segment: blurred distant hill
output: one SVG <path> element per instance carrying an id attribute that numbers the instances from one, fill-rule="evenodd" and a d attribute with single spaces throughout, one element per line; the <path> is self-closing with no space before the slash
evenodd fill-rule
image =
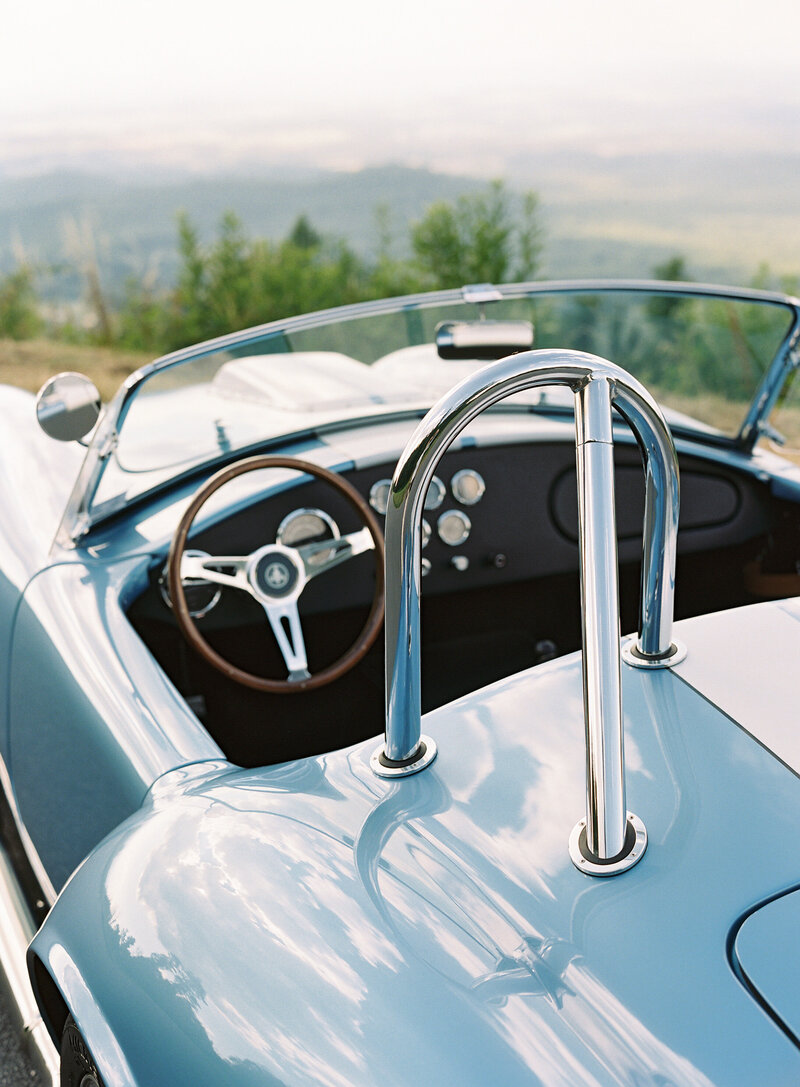
<path id="1" fill-rule="evenodd" d="M 83 287 L 75 268 L 88 258 L 96 259 L 106 291 L 118 293 L 128 277 L 168 284 L 176 268 L 176 212 L 186 210 L 203 238 L 212 238 L 223 212 L 235 210 L 249 235 L 281 239 L 301 213 L 322 233 L 342 237 L 364 254 L 374 252 L 378 243 L 376 208 L 387 206 L 399 257 L 409 222 L 421 216 L 427 204 L 481 188 L 485 181 L 390 165 L 353 172 L 276 169 L 246 175 L 128 174 L 100 175 L 87 171 L 0 179 L 0 274 L 22 259 L 51 272 L 42 279 L 43 292 L 53 300 L 77 299 Z M 684 255 L 695 278 L 747 283 L 763 261 L 777 274 L 800 274 L 800 155 L 690 155 L 664 154 L 608 156 L 553 152 L 521 157 L 510 162 L 506 177 L 512 188 L 535 188 L 540 194 L 545 233 L 544 271 L 547 276 L 649 276 L 655 264 L 678 252 Z"/>
<path id="2" fill-rule="evenodd" d="M 278 239 L 286 236 L 297 217 L 304 213 L 319 232 L 347 239 L 357 250 L 368 253 L 377 246 L 376 209 L 382 204 L 391 209 L 391 225 L 401 239 L 408 221 L 420 215 L 428 203 L 482 187 L 483 182 L 393 166 L 350 173 L 308 171 L 248 176 L 175 177 L 159 181 L 97 176 L 84 173 L 63 173 L 0 181 L 0 273 L 21 257 L 38 266 L 76 265 L 93 245 L 105 287 L 118 288 L 130 276 L 168 284 L 176 268 L 176 215 L 181 209 L 188 213 L 201 238 L 212 238 L 225 211 L 234 210 L 248 235 Z M 79 292 L 77 277 L 61 274 L 54 278 L 58 294 Z"/>

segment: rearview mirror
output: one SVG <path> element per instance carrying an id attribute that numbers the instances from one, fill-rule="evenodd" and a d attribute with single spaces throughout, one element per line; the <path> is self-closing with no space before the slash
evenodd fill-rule
<path id="1" fill-rule="evenodd" d="M 531 322 L 524 320 L 497 321 L 493 320 L 472 321 L 444 321 L 436 326 L 435 336 L 438 355 L 444 359 L 465 359 L 496 360 L 532 347 L 534 340 L 534 328 Z"/>
<path id="2" fill-rule="evenodd" d="M 48 436 L 61 441 L 76 441 L 85 437 L 95 426 L 101 410 L 101 398 L 98 390 L 90 379 L 76 372 L 63 372 L 50 379 L 39 391 L 36 401 L 36 415 L 40 426 Z"/>

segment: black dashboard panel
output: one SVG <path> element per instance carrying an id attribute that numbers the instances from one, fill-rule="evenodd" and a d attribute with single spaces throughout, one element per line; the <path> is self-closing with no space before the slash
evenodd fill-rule
<path id="1" fill-rule="evenodd" d="M 423 514 L 432 531 L 422 554 L 427 571 L 422 581 L 423 597 L 488 588 L 578 571 L 575 453 L 571 442 L 467 447 L 445 454 L 435 471 L 445 488 L 440 506 Z M 766 533 L 768 522 L 767 489 L 753 479 L 689 456 L 681 464 L 681 528 L 678 551 L 683 554 L 740 544 Z M 193 535 L 190 544 L 214 554 L 248 554 L 276 538 L 279 524 L 288 513 L 301 508 L 320 509 L 332 517 L 343 534 L 361 527 L 349 504 L 330 487 L 314 479 L 271 495 L 231 514 L 226 520 Z M 374 555 L 368 552 L 311 581 L 304 592 L 303 611 L 311 614 L 368 604 L 373 584 Z M 637 448 L 620 444 L 615 448 L 620 561 L 636 563 L 640 558 L 644 500 L 644 474 Z M 475 469 L 485 481 L 485 493 L 475 505 L 460 504 L 453 495 L 452 476 L 464 469 Z M 438 518 L 449 509 L 467 514 L 471 527 L 467 540 L 455 547 L 448 546 L 437 533 Z M 348 472 L 345 476 L 366 499 L 376 481 L 392 476 L 394 462 Z"/>
<path id="2" fill-rule="evenodd" d="M 680 529 L 683 534 L 733 525 L 747 497 L 741 480 L 732 480 L 728 474 L 710 472 L 706 466 L 702 471 L 683 467 L 680 477 L 681 494 Z M 615 498 L 617 510 L 617 530 L 619 540 L 641 539 L 644 513 L 645 488 L 642 463 L 627 464 L 623 455 L 617 458 L 615 477 Z M 569 539 L 577 542 L 578 532 L 576 489 L 576 472 L 574 466 L 569 468 L 554 482 L 551 492 L 551 507 L 553 519 L 559 530 Z M 759 518 L 747 530 L 761 531 Z M 744 521 L 749 521 L 753 510 L 748 508 Z"/>

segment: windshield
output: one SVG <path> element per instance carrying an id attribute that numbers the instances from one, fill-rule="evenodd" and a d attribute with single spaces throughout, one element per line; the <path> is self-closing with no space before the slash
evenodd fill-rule
<path id="1" fill-rule="evenodd" d="M 118 404 L 114 450 L 102 470 L 90 507 L 97 515 L 151 489 L 179 471 L 284 434 L 293 434 L 339 420 L 428 407 L 470 371 L 487 364 L 486 323 L 496 322 L 498 344 L 512 324 L 512 340 L 536 348 L 567 348 L 591 352 L 622 366 L 642 381 L 667 411 L 674 426 L 688 425 L 717 436 L 737 436 L 750 404 L 793 323 L 793 308 L 776 298 L 692 292 L 690 288 L 662 289 L 538 284 L 485 292 L 486 301 L 464 301 L 456 292 L 353 307 L 276 324 L 166 358 L 135 378 Z M 537 391 L 514 399 L 528 410 L 557 411 L 571 408 L 571 395 L 564 389 L 545 394 Z M 443 348 L 442 326 L 460 325 L 449 352 Z"/>

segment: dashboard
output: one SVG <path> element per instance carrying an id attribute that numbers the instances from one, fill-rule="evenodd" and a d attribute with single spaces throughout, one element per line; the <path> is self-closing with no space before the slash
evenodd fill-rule
<path id="1" fill-rule="evenodd" d="M 550 440 L 467 445 L 447 452 L 441 460 L 427 497 L 422 586 L 422 698 L 425 711 L 522 669 L 580 647 L 580 625 L 575 454 L 573 442 Z M 355 667 L 335 683 L 298 696 L 258 694 L 222 676 L 189 648 L 171 610 L 163 576 L 165 555 L 154 555 L 148 586 L 128 609 L 128 618 L 154 656 L 229 758 L 241 765 L 262 765 L 332 749 L 381 732 L 383 717 L 383 660 L 382 637 Z M 723 465 L 687 455 L 681 459 L 681 520 L 676 588 L 676 618 L 751 602 L 743 572 L 764 546 L 775 514 L 767 485 Z M 247 555 L 281 538 L 289 545 L 355 532 L 362 527 L 350 503 L 331 486 L 306 476 L 296 486 L 285 482 L 214 511 L 217 520 L 191 531 L 188 546 L 214 556 Z M 368 550 L 310 580 L 303 591 L 299 609 L 311 674 L 337 660 L 359 635 L 375 589 L 375 551 Z M 254 674 L 283 679 L 287 671 L 260 605 L 248 593 L 202 585 L 194 586 L 198 630 L 225 659 Z M 622 630 L 634 630 L 637 622 L 645 479 L 637 447 L 618 442 L 615 449 Z M 381 519 L 394 461 L 373 460 L 343 474 Z"/>
<path id="2" fill-rule="evenodd" d="M 423 521 L 422 552 L 423 595 L 429 597 L 500 586 L 578 571 L 578 534 L 574 445 L 563 442 L 529 442 L 516 445 L 474 446 L 448 452 L 441 460 L 427 493 Z M 275 539 L 290 546 L 356 531 L 361 525 L 346 501 L 326 484 L 306 477 L 306 481 L 280 490 L 234 511 L 216 524 L 191 534 L 190 546 L 213 555 L 248 554 Z M 684 457 L 681 463 L 681 509 L 679 551 L 683 555 L 730 547 L 761 536 L 767 529 L 769 517 L 767 490 L 757 481 L 695 457 Z M 644 477 L 638 449 L 619 443 L 615 448 L 618 539 L 620 563 L 637 563 L 640 557 L 644 502 Z M 325 613 L 368 604 L 371 598 L 373 557 L 371 551 L 308 583 L 300 607 L 307 614 Z M 346 477 L 382 520 L 395 461 L 350 471 Z M 236 612 L 224 607 L 214 619 L 215 608 L 206 608 L 203 620 L 211 626 L 235 622 Z M 217 599 L 218 593 L 197 593 L 200 600 Z"/>

